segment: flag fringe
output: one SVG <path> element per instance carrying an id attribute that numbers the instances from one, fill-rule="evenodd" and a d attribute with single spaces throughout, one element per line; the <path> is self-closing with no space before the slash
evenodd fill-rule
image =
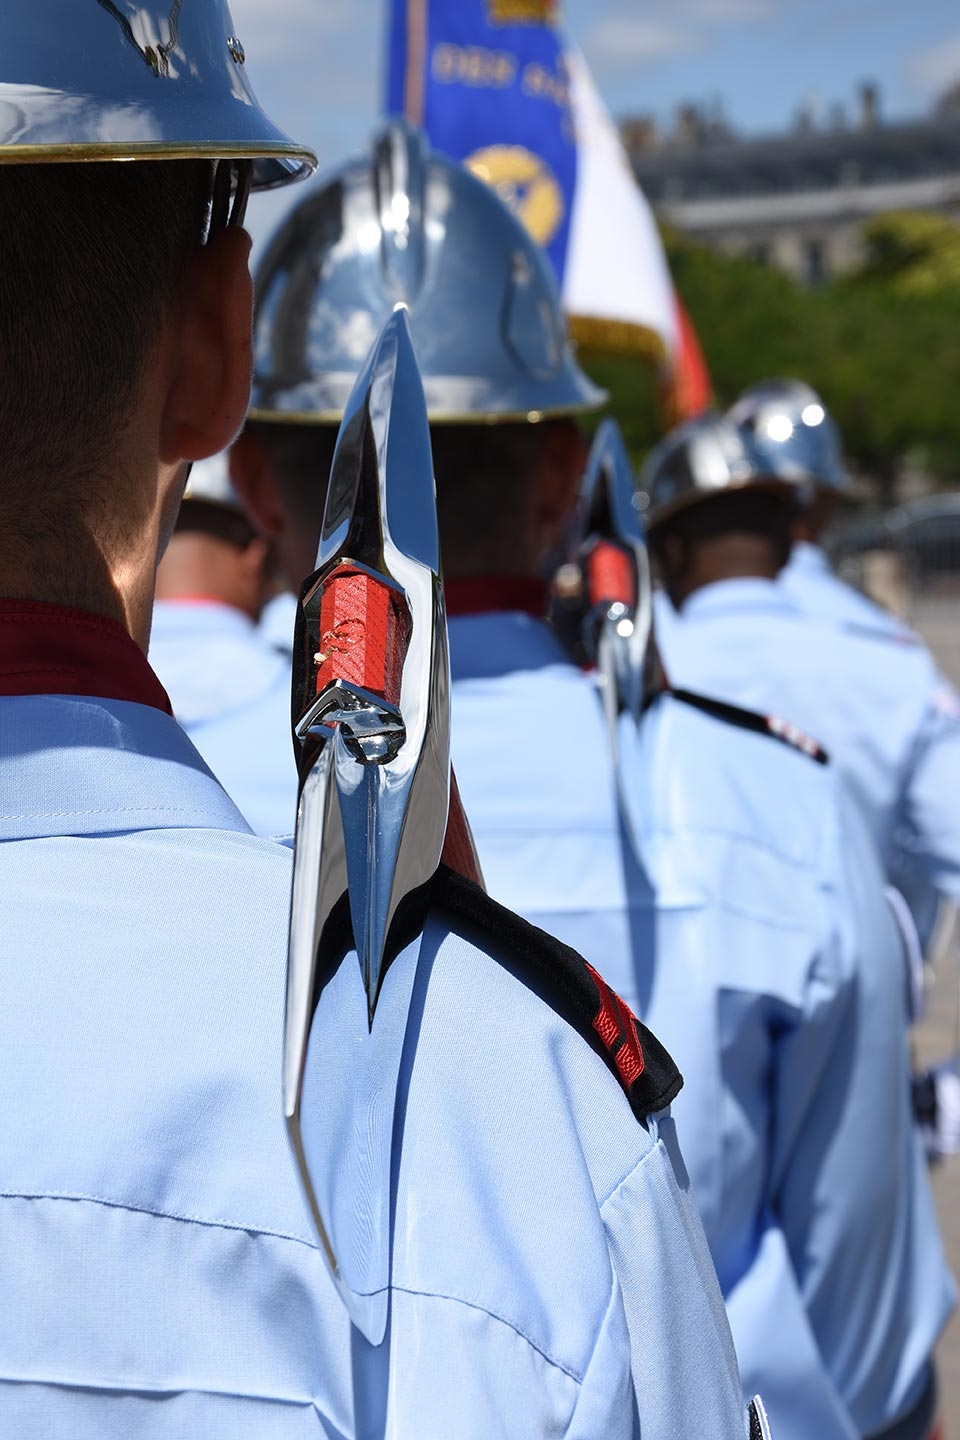
<path id="1" fill-rule="evenodd" d="M 578 348 L 584 351 L 606 355 L 644 358 L 656 367 L 664 366 L 668 360 L 667 348 L 662 337 L 651 328 L 638 323 L 618 320 L 612 318 L 574 315 L 568 317 L 570 332 Z"/>

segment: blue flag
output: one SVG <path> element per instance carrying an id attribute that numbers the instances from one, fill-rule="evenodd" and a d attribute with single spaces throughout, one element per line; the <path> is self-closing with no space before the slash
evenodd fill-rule
<path id="1" fill-rule="evenodd" d="M 572 112 L 570 74 L 563 37 L 557 23 L 557 0 L 391 0 L 387 110 L 424 128 L 435 148 L 464 163 L 496 189 L 549 254 L 559 280 L 564 276 L 577 178 L 577 144 Z"/>

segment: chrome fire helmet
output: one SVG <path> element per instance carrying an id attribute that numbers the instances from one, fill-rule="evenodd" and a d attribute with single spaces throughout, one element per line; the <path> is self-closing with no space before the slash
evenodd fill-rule
<path id="1" fill-rule="evenodd" d="M 273 422 L 338 423 L 359 369 L 381 327 L 398 304 L 407 306 L 431 423 L 529 420 L 598 408 L 606 398 L 577 367 L 555 285 L 545 257 L 491 189 L 447 157 L 431 151 L 423 133 L 392 119 L 375 136 L 368 153 L 343 165 L 289 215 L 276 234 L 256 275 L 254 383 L 251 418 Z"/>
<path id="2" fill-rule="evenodd" d="M 245 52 L 224 0 L 34 0 L 5 7 L 0 50 L 0 163 L 175 159 L 205 159 L 238 162 L 222 171 L 221 190 L 229 177 L 242 205 L 244 189 L 276 186 L 309 174 L 317 163 L 310 150 L 296 144 L 271 122 L 259 106 L 247 77 Z"/>
<path id="3" fill-rule="evenodd" d="M 792 499 L 796 498 L 796 485 L 774 474 L 757 453 L 747 435 L 719 413 L 708 413 L 683 423 L 670 432 L 648 457 L 640 473 L 635 501 L 649 532 L 682 509 L 726 491 L 751 488 L 781 493 Z"/>
<path id="4" fill-rule="evenodd" d="M 727 418 L 747 436 L 760 460 L 769 473 L 785 480 L 840 494 L 854 491 L 854 483 L 843 465 L 842 444 L 839 430 L 817 393 L 805 383 L 794 380 L 769 380 L 748 388 L 727 413 Z"/>

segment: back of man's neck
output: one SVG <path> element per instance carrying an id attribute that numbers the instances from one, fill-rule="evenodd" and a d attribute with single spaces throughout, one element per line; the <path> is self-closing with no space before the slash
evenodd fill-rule
<path id="1" fill-rule="evenodd" d="M 88 568 L 49 556 L 39 555 L 28 565 L 7 562 L 6 557 L 0 558 L 0 594 L 3 598 L 40 602 L 104 617 L 121 624 L 145 653 L 149 637 L 150 608 L 136 603 L 136 596 L 125 596 L 101 562 L 96 576 Z"/>

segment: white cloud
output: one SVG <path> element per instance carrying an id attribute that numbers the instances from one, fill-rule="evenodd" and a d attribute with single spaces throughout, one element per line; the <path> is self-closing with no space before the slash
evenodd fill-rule
<path id="1" fill-rule="evenodd" d="M 722 25 L 758 22 L 768 19 L 773 15 L 775 8 L 773 0 L 687 0 L 686 4 L 681 4 L 679 8 L 686 13 L 691 23 L 699 22 Z"/>
<path id="2" fill-rule="evenodd" d="M 586 49 L 591 59 L 602 64 L 632 64 L 659 60 L 672 56 L 691 52 L 699 48 L 699 39 L 691 27 L 654 20 L 637 20 L 622 16 L 612 15 L 596 22 L 586 38 Z"/>
<path id="3" fill-rule="evenodd" d="M 707 45 L 711 30 L 728 26 L 759 23 L 773 17 L 777 0 L 673 0 L 667 19 L 637 15 L 637 0 L 617 0 L 616 4 L 592 25 L 585 37 L 584 49 L 592 63 L 608 67 L 656 62 L 670 57 L 699 52 Z"/>
<path id="4" fill-rule="evenodd" d="M 386 28 L 381 0 L 252 0 L 230 0 L 235 29 L 245 49 L 248 75 L 262 107 L 283 130 L 316 151 L 324 171 L 359 147 L 377 119 L 381 104 L 382 47 Z M 276 214 L 283 204 L 283 196 L 271 205 L 255 201 L 250 213 L 256 230 L 258 214 Z"/>
<path id="5" fill-rule="evenodd" d="M 332 36 L 344 35 L 377 23 L 378 15 L 374 0 L 272 0 L 266 5 L 263 0 L 231 0 L 230 7 L 237 31 L 251 63 L 281 57 L 312 58 L 320 78 L 325 68 L 325 49 Z"/>
<path id="6" fill-rule="evenodd" d="M 915 53 L 906 63 L 906 80 L 912 91 L 926 100 L 935 98 L 946 89 L 960 81 L 960 32 L 928 48 Z"/>

